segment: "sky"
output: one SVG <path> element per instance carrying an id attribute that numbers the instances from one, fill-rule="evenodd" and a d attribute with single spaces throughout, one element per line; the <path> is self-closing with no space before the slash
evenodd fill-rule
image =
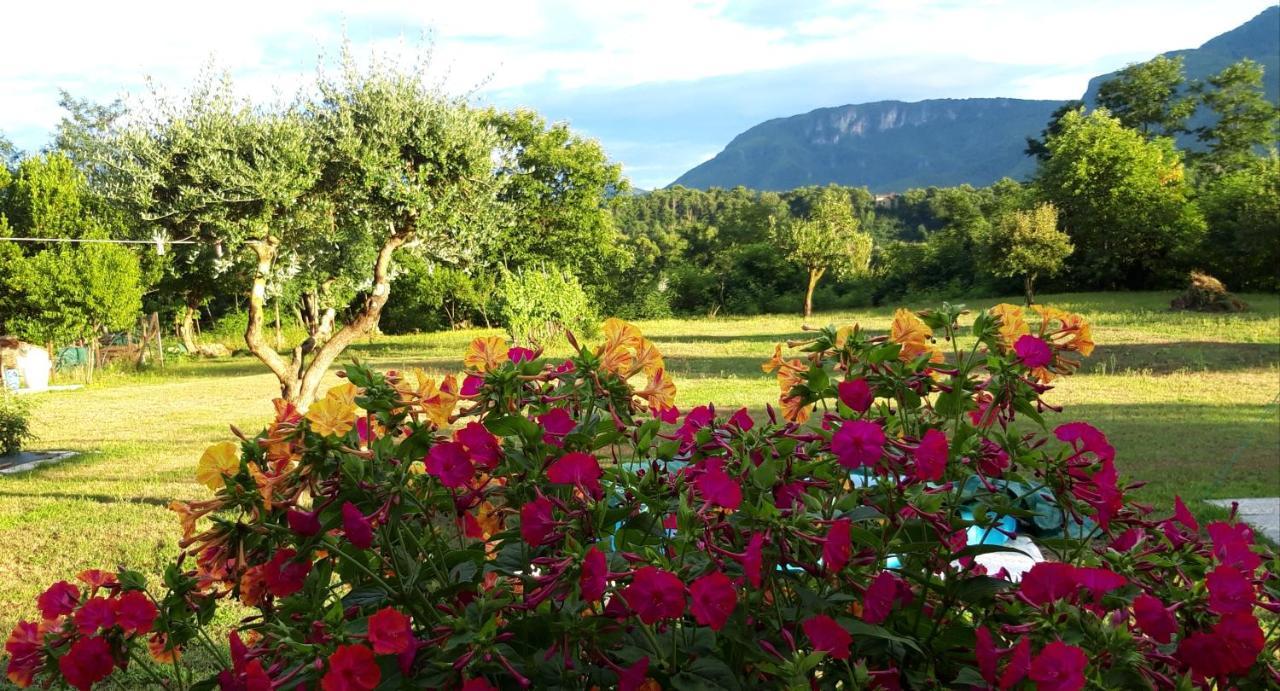
<path id="1" fill-rule="evenodd" d="M 29 152 L 45 146 L 60 117 L 58 89 L 97 101 L 144 96 L 149 79 L 171 91 L 182 91 L 210 64 L 229 72 L 241 91 L 261 100 L 297 92 L 348 40 L 353 53 L 413 60 L 430 50 L 430 79 L 483 105 L 532 108 L 599 141 L 637 188 L 661 187 L 720 151 L 736 134 L 761 121 L 830 106 L 889 99 L 1004 97 L 1065 100 L 1081 96 L 1089 78 L 1169 50 L 1193 47 L 1252 18 L 1275 0 L 1076 0 L 699 0 L 349 1 L 95 2 L 48 1 L 15 3 L 0 10 L 0 132 Z"/>

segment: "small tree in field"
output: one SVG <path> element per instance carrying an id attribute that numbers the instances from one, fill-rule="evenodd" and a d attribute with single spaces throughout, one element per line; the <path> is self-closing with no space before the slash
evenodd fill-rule
<path id="1" fill-rule="evenodd" d="M 808 275 L 804 312 L 806 321 L 811 315 L 813 294 L 818 283 L 828 272 L 841 276 L 853 275 L 867 270 L 873 242 L 869 235 L 860 231 L 858 222 L 845 195 L 835 190 L 824 190 L 810 212 L 809 218 L 775 226 L 778 244 L 794 262 L 804 267 Z"/>
<path id="2" fill-rule="evenodd" d="M 1058 211 L 1051 203 L 1043 203 L 1028 211 L 1016 210 L 999 217 L 990 232 L 991 271 L 997 276 L 1012 277 L 1023 276 L 1026 304 L 1034 303 L 1034 282 L 1040 275 L 1053 276 L 1063 268 L 1065 260 L 1074 249 L 1069 236 L 1058 228 Z"/>

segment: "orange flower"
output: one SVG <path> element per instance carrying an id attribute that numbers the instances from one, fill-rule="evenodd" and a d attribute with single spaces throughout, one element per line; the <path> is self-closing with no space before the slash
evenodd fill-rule
<path id="1" fill-rule="evenodd" d="M 224 476 L 233 476 L 239 471 L 240 463 L 240 445 L 235 442 L 228 441 L 215 444 L 207 448 L 198 461 L 196 473 L 196 479 L 210 489 L 215 491 L 224 486 Z"/>
<path id="2" fill-rule="evenodd" d="M 263 602 L 268 587 L 264 573 L 265 569 L 263 565 L 256 565 L 245 570 L 239 581 L 240 599 L 246 606 L 256 607 Z"/>
<path id="3" fill-rule="evenodd" d="M 464 366 L 475 371 L 483 373 L 497 369 L 506 361 L 510 349 L 504 338 L 497 336 L 475 338 L 469 345 L 464 358 Z"/>
<path id="4" fill-rule="evenodd" d="M 924 353 L 930 353 L 929 361 L 935 363 L 941 362 L 943 358 L 942 352 L 932 342 L 933 331 L 915 314 L 904 308 L 899 308 L 895 313 L 891 328 L 890 339 L 902 346 L 899 357 L 903 362 L 911 362 Z"/>
<path id="5" fill-rule="evenodd" d="M 483 536 L 482 539 L 487 540 L 494 534 L 498 532 L 502 529 L 502 524 L 501 517 L 496 507 L 490 501 L 485 501 L 480 503 L 476 510 L 475 519 L 481 530 Z"/>
<path id="6" fill-rule="evenodd" d="M 998 330 L 1000 341 L 1005 351 L 1011 350 L 1019 337 L 1031 333 L 1026 322 L 1022 307 L 1006 303 L 1002 303 L 990 308 L 989 314 L 999 319 L 1000 324 Z"/>
<path id="7" fill-rule="evenodd" d="M 664 369 L 664 361 L 661 354 L 653 343 L 645 338 L 641 337 L 638 346 L 635 350 L 632 374 L 637 370 L 643 371 L 645 375 L 651 377 L 659 370 Z"/>
<path id="8" fill-rule="evenodd" d="M 274 474 L 268 474 L 261 471 L 255 463 L 249 463 L 249 472 L 255 483 L 268 511 L 272 509 L 279 486 L 286 483 L 290 476 L 285 471 Z"/>
<path id="9" fill-rule="evenodd" d="M 113 573 L 97 569 L 90 569 L 80 572 L 76 578 L 92 588 L 98 588 L 117 584 L 117 577 Z"/>
<path id="10" fill-rule="evenodd" d="M 148 638 L 148 650 L 153 660 L 163 664 L 171 664 L 180 658 L 180 653 L 178 649 L 169 647 L 168 639 L 165 634 L 157 632 Z"/>
<path id="11" fill-rule="evenodd" d="M 802 375 L 809 370 L 803 361 L 799 359 L 794 359 L 783 363 L 778 367 L 777 380 L 780 390 L 782 397 L 788 396 L 792 388 L 806 382 Z"/>
<path id="12" fill-rule="evenodd" d="M 1061 344 L 1064 349 L 1078 352 L 1086 358 L 1092 354 L 1095 344 L 1092 339 L 1090 323 L 1081 315 L 1068 313 L 1062 316 L 1063 332 L 1066 340 Z"/>
<path id="13" fill-rule="evenodd" d="M 805 404 L 802 397 L 798 396 L 783 396 L 780 399 L 784 419 L 799 424 L 803 424 L 809 419 L 813 407 L 812 404 Z"/>
<path id="14" fill-rule="evenodd" d="M 625 321 L 615 318 L 608 318 L 604 323 L 602 328 L 605 338 L 604 350 L 610 350 L 620 348 L 636 350 L 640 347 L 643 336 L 637 327 Z"/>
<path id="15" fill-rule="evenodd" d="M 636 394 L 646 400 L 652 410 L 658 411 L 667 410 L 674 407 L 674 402 L 676 394 L 676 388 L 673 380 L 660 368 L 653 375 L 646 389 Z"/>
<path id="16" fill-rule="evenodd" d="M 343 387 L 335 387 L 321 400 L 311 405 L 305 417 L 311 424 L 312 431 L 323 436 L 344 436 L 354 427 L 357 410 L 354 400 L 354 387 L 348 384 L 351 389 L 349 397 L 346 390 L 334 391 Z"/>
<path id="17" fill-rule="evenodd" d="M 776 344 L 773 356 L 768 360 L 760 365 L 763 373 L 769 373 L 780 368 L 784 363 L 782 356 L 782 344 Z"/>
<path id="18" fill-rule="evenodd" d="M 420 402 L 423 410 L 435 425 L 439 427 L 446 427 L 450 424 L 452 415 L 456 404 L 459 399 L 455 375 L 446 375 L 442 379 L 438 389 L 432 381 L 428 380 L 428 384 Z"/>
<path id="19" fill-rule="evenodd" d="M 858 330 L 858 324 L 849 324 L 838 329 L 837 331 L 834 345 L 836 349 L 843 349 L 849 338 Z"/>
<path id="20" fill-rule="evenodd" d="M 633 353 L 628 349 L 624 347 L 608 347 L 603 350 L 601 360 L 601 368 L 606 371 L 612 372 L 620 377 L 627 377 L 632 370 L 634 359 Z"/>

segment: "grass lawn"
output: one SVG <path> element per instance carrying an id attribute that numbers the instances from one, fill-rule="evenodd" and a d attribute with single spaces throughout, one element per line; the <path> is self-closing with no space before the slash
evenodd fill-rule
<path id="1" fill-rule="evenodd" d="M 229 423 L 252 433 L 267 421 L 276 389 L 273 378 L 252 358 L 182 363 L 161 371 L 104 378 L 88 389 L 38 396 L 35 448 L 77 449 L 86 453 L 75 460 L 14 476 L 0 476 L 0 630 L 7 632 L 18 618 L 34 614 L 34 598 L 47 584 L 89 567 L 126 564 L 154 575 L 176 553 L 177 519 L 164 508 L 171 498 L 203 499 L 208 493 L 192 476 L 196 460 L 207 444 L 229 438 Z M 1117 448 L 1121 474 L 1147 483 L 1139 498 L 1165 508 L 1178 493 L 1202 516 L 1221 515 L 1199 499 L 1280 495 L 1280 296 L 1245 296 L 1254 310 L 1237 316 L 1168 313 L 1169 293 L 1047 295 L 1043 302 L 1085 314 L 1093 323 L 1097 350 L 1078 375 L 1061 383 L 1047 398 L 1067 408 L 1050 422 L 1085 418 L 1104 430 Z M 679 388 L 682 408 L 711 400 L 725 406 L 751 405 L 757 411 L 776 398 L 776 383 L 758 368 L 777 342 L 800 334 L 796 316 L 674 319 L 645 322 L 639 325 L 662 348 Z M 480 330 L 379 338 L 355 345 L 349 354 L 387 369 L 418 365 L 440 372 L 460 370 L 462 349 Z M 814 322 L 857 322 L 872 330 L 888 330 L 892 308 L 818 315 Z M 985 308 L 997 300 L 981 300 L 971 306 Z"/>

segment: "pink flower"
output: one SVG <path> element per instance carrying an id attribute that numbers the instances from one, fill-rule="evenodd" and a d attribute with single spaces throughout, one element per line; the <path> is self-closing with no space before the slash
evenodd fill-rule
<path id="1" fill-rule="evenodd" d="M 1206 528 L 1213 545 L 1213 554 L 1219 561 L 1251 574 L 1261 563 L 1261 556 L 1252 550 L 1253 540 L 1253 533 L 1250 527 L 1244 523 L 1232 524 L 1220 521 L 1208 524 Z"/>
<path id="2" fill-rule="evenodd" d="M 1199 532 L 1199 525 L 1193 514 L 1189 510 L 1182 500 L 1180 496 L 1175 496 L 1174 520 L 1180 523 L 1193 532 Z"/>
<path id="3" fill-rule="evenodd" d="M 429 474 L 435 477 L 446 487 L 454 489 L 463 487 L 471 480 L 475 473 L 475 468 L 464 447 L 456 442 L 443 442 L 431 447 L 425 460 L 426 469 Z"/>
<path id="4" fill-rule="evenodd" d="M 832 452 L 836 454 L 839 464 L 847 468 L 854 469 L 872 465 L 881 458 L 886 439 L 882 429 L 878 424 L 864 420 L 853 420 L 844 422 L 833 436 L 831 443 Z"/>
<path id="5" fill-rule="evenodd" d="M 1030 667 L 1029 676 L 1036 684 L 1037 691 L 1077 691 L 1085 686 L 1084 672 L 1089 661 L 1084 651 L 1077 647 L 1058 641 L 1054 641 L 1045 646 L 1035 658 Z"/>
<path id="6" fill-rule="evenodd" d="M 581 452 L 572 452 L 562 456 L 551 464 L 547 470 L 548 480 L 553 483 L 578 486 L 587 489 L 593 498 L 599 500 L 603 495 L 603 490 L 599 482 L 603 472 L 596 458 L 589 453 Z"/>
<path id="7" fill-rule="evenodd" d="M 838 383 L 837 390 L 839 400 L 854 411 L 860 414 L 867 413 L 874 400 L 874 394 L 865 379 L 844 380 Z"/>
<path id="8" fill-rule="evenodd" d="M 1209 632 L 1196 632 L 1184 638 L 1178 646 L 1176 657 L 1191 668 L 1192 672 L 1201 677 L 1215 678 L 1248 672 L 1257 661 L 1258 655 L 1262 652 L 1265 642 L 1263 633 L 1256 619 L 1252 615 L 1236 614 L 1222 617 Z"/>
<path id="9" fill-rule="evenodd" d="M 555 520 L 553 514 L 553 504 L 546 497 L 538 497 L 523 505 L 520 510 L 520 533 L 525 542 L 534 547 L 540 546 L 547 543 L 549 538 L 555 530 Z"/>
<path id="10" fill-rule="evenodd" d="M 743 559 L 744 574 L 748 582 L 754 587 L 759 588 L 762 582 L 762 553 L 765 537 L 764 533 L 753 533 L 750 538 Z"/>
<path id="11" fill-rule="evenodd" d="M 302 537 L 313 537 L 321 532 L 322 526 L 318 516 L 318 512 L 305 512 L 294 509 L 289 509 L 286 514 L 287 523 L 292 532 Z"/>
<path id="12" fill-rule="evenodd" d="M 694 580 L 690 585 L 691 608 L 697 623 L 708 626 L 715 631 L 721 630 L 737 605 L 737 592 L 731 580 L 718 570 Z"/>
<path id="13" fill-rule="evenodd" d="M 1172 636 L 1178 631 L 1178 626 L 1174 617 L 1158 598 L 1145 593 L 1136 597 L 1133 603 L 1133 611 L 1135 620 L 1139 629 L 1144 633 L 1159 643 L 1166 644 L 1172 640 Z"/>
<path id="14" fill-rule="evenodd" d="M 1037 368 L 1044 367 L 1051 363 L 1053 358 L 1053 351 L 1050 345 L 1040 338 L 1029 334 L 1024 334 L 1014 343 L 1014 349 L 1020 361 L 1028 368 Z"/>
<path id="15" fill-rule="evenodd" d="M 158 615 L 158 609 L 148 596 L 140 591 L 132 590 L 122 593 L 112 604 L 116 623 L 127 633 L 145 634 L 151 632 L 155 620 Z"/>
<path id="16" fill-rule="evenodd" d="M 49 620 L 71 613 L 77 606 L 80 596 L 80 592 L 76 586 L 65 581 L 59 581 L 50 586 L 37 599 L 38 608 L 43 618 Z"/>
<path id="17" fill-rule="evenodd" d="M 694 484 L 701 496 L 711 504 L 735 511 L 742 503 L 742 492 L 739 483 L 728 475 L 723 469 L 723 458 L 710 458 L 705 461 L 703 470 L 695 479 Z"/>
<path id="18" fill-rule="evenodd" d="M 943 479 L 947 465 L 948 453 L 948 442 L 944 433 L 930 428 L 923 436 L 918 446 L 913 453 L 916 459 L 915 470 L 916 479 L 923 481 L 937 482 Z"/>
<path id="19" fill-rule="evenodd" d="M 341 507 L 343 523 L 343 532 L 349 542 L 358 549 L 365 550 L 372 546 L 373 540 L 373 529 L 369 519 L 352 503 L 346 500 Z"/>
<path id="20" fill-rule="evenodd" d="M 839 573 L 850 561 L 852 550 L 851 533 L 852 521 L 847 518 L 841 518 L 832 522 L 823 542 L 823 560 L 825 569 L 829 573 Z"/>
<path id="21" fill-rule="evenodd" d="M 650 625 L 664 619 L 672 619 L 681 617 L 685 610 L 685 586 L 676 575 L 653 566 L 645 566 L 636 571 L 633 575 L 631 584 L 622 592 L 627 604 L 643 623 Z"/>
<path id="22" fill-rule="evenodd" d="M 828 615 L 816 615 L 805 620 L 802 624 L 802 628 L 816 651 L 826 653 L 835 659 L 844 660 L 849 659 L 852 636 L 837 622 Z"/>
<path id="23" fill-rule="evenodd" d="M 1206 575 L 1206 584 L 1209 594 L 1209 610 L 1219 615 L 1238 614 L 1251 615 L 1256 599 L 1256 591 L 1253 583 L 1240 571 L 1230 566 L 1221 565 Z"/>
<path id="24" fill-rule="evenodd" d="M 518 364 L 524 362 L 532 361 L 536 356 L 536 352 L 530 349 L 516 346 L 512 347 L 508 350 L 508 359 L 513 363 Z"/>
<path id="25" fill-rule="evenodd" d="M 1015 646 L 1012 651 L 1013 655 L 1001 676 L 999 682 L 999 690 L 1004 691 L 1014 688 L 1027 674 L 1031 665 L 1030 639 L 1023 637 Z"/>
<path id="26" fill-rule="evenodd" d="M 894 603 L 901 587 L 899 577 L 889 571 L 881 571 L 868 586 L 864 594 L 863 612 L 862 616 L 863 620 L 871 624 L 880 624 L 884 622 L 892 611 Z"/>
<path id="27" fill-rule="evenodd" d="M 103 597 L 94 597 L 85 601 L 75 612 L 73 617 L 77 631 L 83 635 L 90 635 L 101 629 L 110 629 L 115 624 L 115 612 L 111 601 Z"/>
<path id="28" fill-rule="evenodd" d="M 1080 453 L 1087 452 L 1093 453 L 1099 460 L 1114 460 L 1115 451 L 1103 433 L 1088 423 L 1080 422 L 1072 422 L 1058 426 L 1054 431 L 1056 437 L 1062 441 L 1069 443 Z"/>
<path id="29" fill-rule="evenodd" d="M 544 429 L 543 442 L 553 446 L 563 447 L 564 438 L 574 429 L 575 423 L 568 411 L 562 408 L 554 408 L 546 413 L 535 417 L 536 422 Z"/>
<path id="30" fill-rule="evenodd" d="M 978 627 L 976 631 L 975 656 L 979 671 L 984 680 L 990 685 L 996 685 L 999 657 L 992 636 L 986 627 Z"/>
<path id="31" fill-rule="evenodd" d="M 385 607 L 372 614 L 368 621 L 368 640 L 376 654 L 383 655 L 400 654 L 414 646 L 414 637 L 412 631 L 410 618 L 391 607 Z"/>
<path id="32" fill-rule="evenodd" d="M 644 656 L 618 673 L 619 678 L 618 683 L 618 687 L 619 691 L 637 691 L 643 686 L 646 679 L 649 665 L 649 656 Z"/>
<path id="33" fill-rule="evenodd" d="M 593 545 L 584 556 L 582 568 L 579 580 L 579 587 L 582 600 L 587 601 L 597 601 L 603 598 L 607 583 L 608 573 L 606 555 Z"/>
<path id="34" fill-rule="evenodd" d="M 114 662 L 109 643 L 104 639 L 97 636 L 76 640 L 58 661 L 58 667 L 63 677 L 69 685 L 81 691 L 88 691 L 93 685 L 109 676 L 114 668 Z"/>
<path id="35" fill-rule="evenodd" d="M 1019 588 L 1023 596 L 1034 605 L 1042 606 L 1073 595 L 1078 587 L 1075 567 L 1065 562 L 1039 562 L 1023 575 Z"/>
<path id="36" fill-rule="evenodd" d="M 461 443 L 473 463 L 481 469 L 488 471 L 496 467 L 501 457 L 501 447 L 499 439 L 494 435 L 481 423 L 473 421 L 457 431 L 454 436 L 456 441 Z"/>
<path id="37" fill-rule="evenodd" d="M 736 411 L 728 420 L 728 424 L 736 426 L 743 432 L 750 431 L 754 426 L 754 422 L 748 412 L 747 408 L 743 407 Z"/>

